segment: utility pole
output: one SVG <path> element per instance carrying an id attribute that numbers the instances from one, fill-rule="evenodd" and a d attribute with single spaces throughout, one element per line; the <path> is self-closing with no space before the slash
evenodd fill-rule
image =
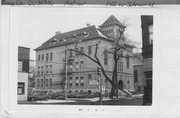
<path id="1" fill-rule="evenodd" d="M 65 46 L 65 100 L 67 100 L 67 46 Z"/>

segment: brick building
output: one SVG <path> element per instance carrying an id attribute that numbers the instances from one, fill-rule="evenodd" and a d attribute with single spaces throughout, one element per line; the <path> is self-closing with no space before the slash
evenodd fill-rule
<path id="1" fill-rule="evenodd" d="M 74 49 L 76 43 L 74 42 L 80 41 L 76 48 L 80 51 L 85 53 L 91 57 L 94 57 L 95 49 L 95 44 L 101 40 L 98 50 L 98 57 L 104 68 L 108 76 L 112 76 L 112 72 L 114 64 L 112 55 L 108 53 L 105 53 L 105 50 L 109 50 L 113 47 L 112 38 L 117 38 L 119 35 L 118 30 L 122 25 L 112 14 L 104 23 L 97 28 L 94 26 L 89 26 L 79 29 L 63 33 L 58 32 L 51 38 L 35 49 L 36 53 L 36 69 L 37 73 L 36 74 L 35 85 L 36 89 L 44 89 L 57 91 L 61 91 L 64 89 L 65 75 L 64 76 L 65 70 L 65 50 L 67 50 L 68 70 L 67 86 L 68 92 L 99 92 L 99 81 L 98 83 L 99 78 L 96 71 L 98 66 L 91 60 L 84 56 L 74 52 L 66 49 Z M 123 58 L 118 61 L 118 81 L 121 88 L 134 90 L 133 71 L 133 63 L 131 58 L 127 59 Z M 125 44 L 126 48 L 128 52 L 124 50 L 123 54 L 126 55 L 132 56 L 133 45 Z M 110 91 L 111 86 L 107 80 L 106 81 L 102 74 L 102 82 L 103 86 L 106 91 Z"/>
<path id="2" fill-rule="evenodd" d="M 144 104 L 152 104 L 152 66 L 153 50 L 153 16 L 141 16 L 142 28 L 142 39 L 143 45 L 142 49 L 143 63 L 143 71 L 146 83 L 146 85 L 144 89 Z"/>

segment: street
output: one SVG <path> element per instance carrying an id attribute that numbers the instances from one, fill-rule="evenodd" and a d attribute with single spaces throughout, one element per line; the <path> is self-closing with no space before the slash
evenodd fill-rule
<path id="1" fill-rule="evenodd" d="M 55 100 L 39 101 L 30 101 L 18 102 L 18 104 L 32 104 L 37 105 L 35 104 L 40 105 L 38 104 L 47 105 L 47 104 L 54 105 L 61 105 L 59 104 L 66 105 L 100 105 L 99 98 L 95 98 L 91 99 L 69 99 L 65 101 L 66 100 Z M 143 104 L 143 100 L 142 97 L 131 97 L 129 98 L 110 99 L 103 99 L 102 104 L 103 105 L 141 105 Z"/>

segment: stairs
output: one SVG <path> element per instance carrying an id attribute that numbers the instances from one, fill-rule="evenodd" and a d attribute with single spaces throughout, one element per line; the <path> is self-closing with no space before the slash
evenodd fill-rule
<path id="1" fill-rule="evenodd" d="M 119 90 L 118 91 L 118 95 L 121 96 L 126 96 L 126 95 L 123 91 Z"/>
<path id="2" fill-rule="evenodd" d="M 126 89 L 121 90 L 126 94 L 126 97 L 132 97 L 132 93 L 131 93 Z"/>

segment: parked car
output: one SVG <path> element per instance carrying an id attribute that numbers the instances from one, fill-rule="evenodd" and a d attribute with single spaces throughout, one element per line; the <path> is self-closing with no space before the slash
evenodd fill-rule
<path id="1" fill-rule="evenodd" d="M 61 96 L 65 94 L 62 92 L 56 92 L 48 91 L 47 94 L 48 95 L 50 99 L 58 99 L 60 95 Z"/>
<path id="2" fill-rule="evenodd" d="M 94 98 L 94 95 L 87 93 L 85 96 L 85 98 Z"/>
<path id="3" fill-rule="evenodd" d="M 56 99 L 59 100 L 65 100 L 65 95 L 59 95 L 61 96 L 57 96 Z"/>
<path id="4" fill-rule="evenodd" d="M 100 97 L 100 93 L 98 92 L 97 92 L 92 95 L 95 97 Z"/>
<path id="5" fill-rule="evenodd" d="M 66 96 L 69 98 L 76 98 L 76 94 L 74 93 L 70 93 Z"/>
<path id="6" fill-rule="evenodd" d="M 47 100 L 51 97 L 45 93 L 47 92 L 34 92 L 32 93 L 28 96 L 28 100 L 30 101 L 43 100 Z"/>

